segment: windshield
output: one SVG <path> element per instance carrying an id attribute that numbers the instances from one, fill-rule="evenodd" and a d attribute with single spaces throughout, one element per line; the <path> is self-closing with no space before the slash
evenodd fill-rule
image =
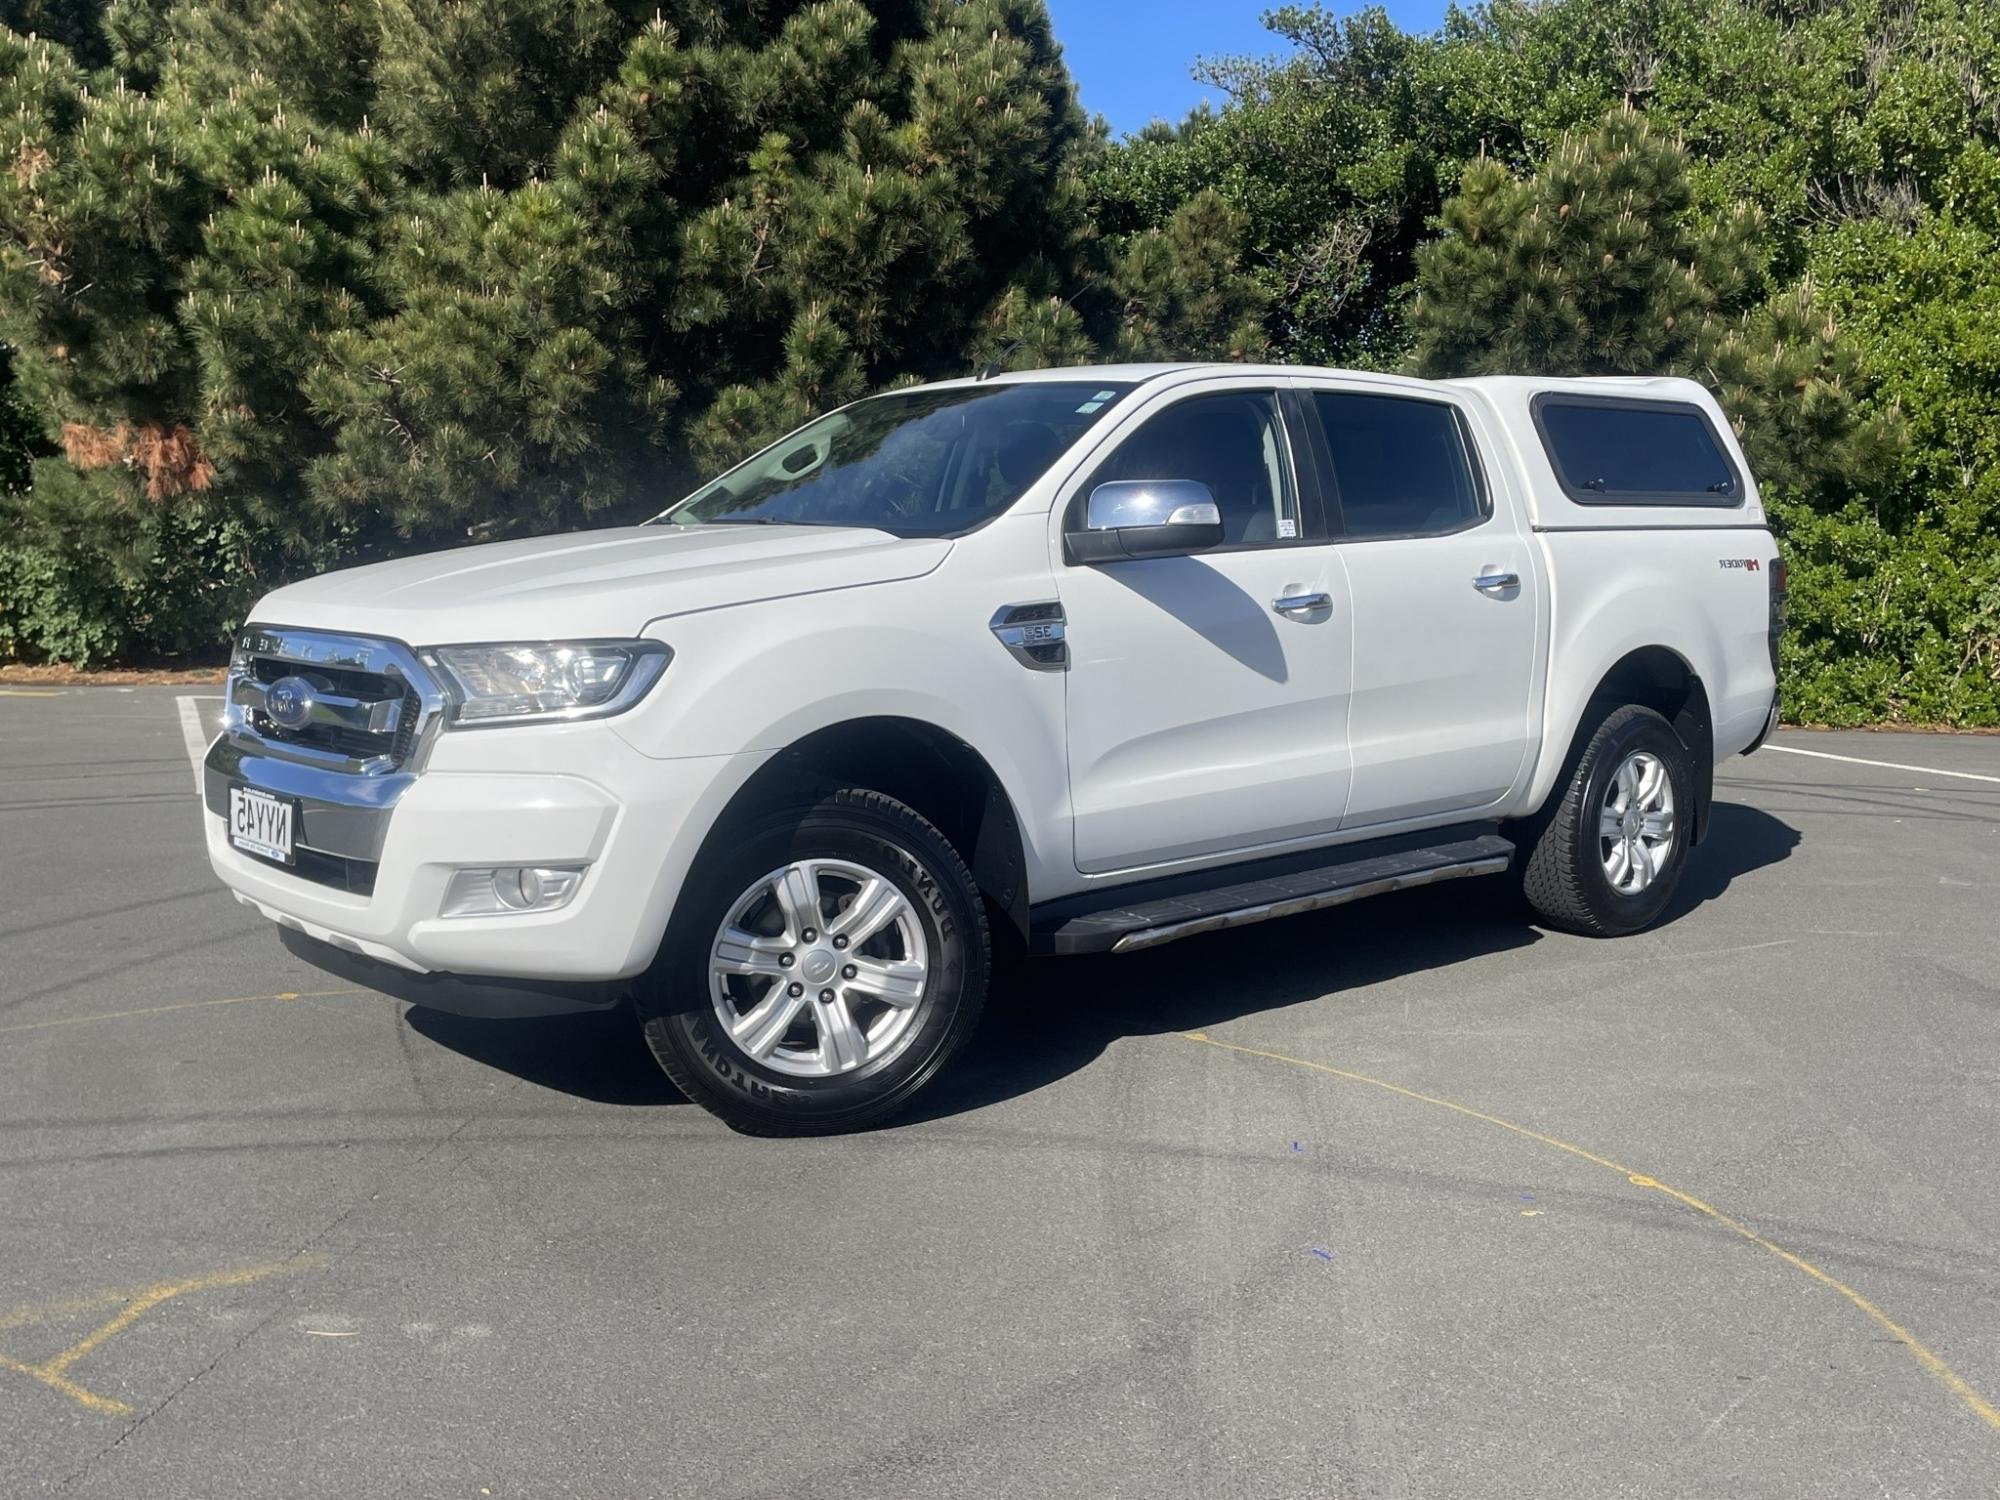
<path id="1" fill-rule="evenodd" d="M 977 527 L 1002 512 L 1131 387 L 1097 381 L 1000 383 L 888 394 L 869 398 L 819 419 L 752 457 L 679 503 L 655 521 L 676 523 L 797 524 L 874 528 L 904 536 L 956 534 Z"/>

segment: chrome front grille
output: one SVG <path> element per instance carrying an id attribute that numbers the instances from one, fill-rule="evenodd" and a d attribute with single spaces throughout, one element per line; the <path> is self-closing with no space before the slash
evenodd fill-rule
<path id="1" fill-rule="evenodd" d="M 230 733 L 255 742 L 264 753 L 351 774 L 378 775 L 410 766 L 427 744 L 443 701 L 432 679 L 410 650 L 397 642 L 314 631 L 251 626 L 239 638 L 227 689 Z"/>

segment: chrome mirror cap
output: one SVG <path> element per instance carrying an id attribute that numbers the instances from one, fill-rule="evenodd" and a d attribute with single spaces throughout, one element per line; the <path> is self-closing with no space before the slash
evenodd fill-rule
<path id="1" fill-rule="evenodd" d="M 1112 481 L 1097 486 L 1090 494 L 1086 508 L 1085 527 L 1090 531 L 1102 531 L 1166 525 L 1220 525 L 1220 511 L 1208 486 L 1194 480 L 1149 480 L 1145 481 Z"/>
<path id="2" fill-rule="evenodd" d="M 1072 563 L 1091 564 L 1188 555 L 1220 546 L 1224 538 L 1221 512 L 1209 487 L 1193 480 L 1108 481 L 1091 491 L 1084 509 L 1084 529 L 1066 534 L 1066 554 Z"/>

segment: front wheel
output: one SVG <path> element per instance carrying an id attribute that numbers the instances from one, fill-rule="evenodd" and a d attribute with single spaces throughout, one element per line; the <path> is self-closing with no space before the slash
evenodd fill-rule
<path id="1" fill-rule="evenodd" d="M 1532 908 L 1552 926 L 1589 936 L 1617 936 L 1639 931 L 1657 920 L 1671 899 L 1685 866 L 1695 794 L 1692 760 L 1670 723 L 1651 709 L 1626 704 L 1604 717 L 1554 795 L 1559 798 L 1527 851 L 1520 884 Z"/>
<path id="2" fill-rule="evenodd" d="M 975 1028 L 987 987 L 991 951 L 982 902 L 965 863 L 937 829 L 906 805 L 876 792 L 847 788 L 802 807 L 775 809 L 753 820 L 693 871 L 659 957 L 638 988 L 639 1011 L 655 1058 L 680 1090 L 742 1132 L 770 1135 L 822 1134 L 864 1128 L 897 1113 L 949 1060 Z"/>

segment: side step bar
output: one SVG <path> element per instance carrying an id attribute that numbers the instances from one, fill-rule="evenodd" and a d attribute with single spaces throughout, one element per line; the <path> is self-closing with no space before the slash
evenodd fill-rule
<path id="1" fill-rule="evenodd" d="M 1342 904 L 1365 897 L 1451 879 L 1505 872 L 1516 851 L 1508 839 L 1490 831 L 1441 843 L 1416 843 L 1384 851 L 1380 843 L 1346 850 L 1347 858 L 1334 858 L 1338 851 L 1316 850 L 1305 865 L 1297 856 L 1128 886 L 1048 903 L 1031 913 L 1031 951 L 1045 954 L 1130 953 L 1195 935 Z"/>

